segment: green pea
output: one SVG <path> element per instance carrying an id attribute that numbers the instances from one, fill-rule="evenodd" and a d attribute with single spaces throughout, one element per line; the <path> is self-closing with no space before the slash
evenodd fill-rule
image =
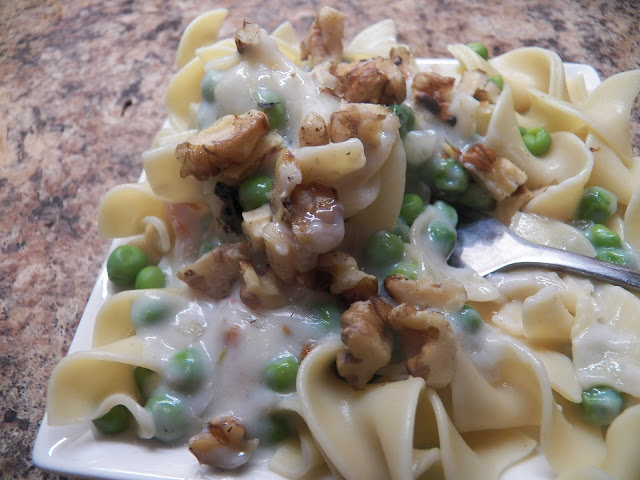
<path id="1" fill-rule="evenodd" d="M 154 395 L 146 402 L 145 407 L 151 414 L 156 427 L 155 438 L 161 441 L 170 442 L 178 439 L 185 435 L 189 422 L 189 416 L 186 408 L 182 400 L 177 396 L 167 393 Z"/>
<path id="2" fill-rule="evenodd" d="M 293 430 L 292 426 L 289 420 L 285 415 L 277 413 L 270 413 L 260 421 L 258 436 L 263 443 L 270 445 L 280 442 L 290 436 Z"/>
<path id="3" fill-rule="evenodd" d="M 150 397 L 152 393 L 158 385 L 160 381 L 160 377 L 158 373 L 144 367 L 139 366 L 134 369 L 134 380 L 141 397 L 146 400 Z"/>
<path id="4" fill-rule="evenodd" d="M 195 390 L 203 381 L 205 377 L 205 369 L 203 356 L 198 349 L 192 347 L 188 347 L 173 354 L 169 359 L 166 372 L 169 384 L 181 391 L 190 392 Z"/>
<path id="5" fill-rule="evenodd" d="M 467 187 L 469 183 L 469 175 L 465 168 L 457 161 L 451 158 L 435 158 L 432 163 L 430 171 L 430 179 L 436 189 L 441 192 L 452 193 L 459 193 L 464 191 Z"/>
<path id="6" fill-rule="evenodd" d="M 441 221 L 434 221 L 428 226 L 427 233 L 430 240 L 439 253 L 445 258 L 449 257 L 455 246 L 456 240 L 456 230 L 448 223 Z"/>
<path id="7" fill-rule="evenodd" d="M 396 275 L 403 275 L 410 279 L 416 280 L 418 275 L 417 265 L 415 263 L 408 261 L 400 261 L 394 265 L 387 272 L 385 276 Z"/>
<path id="8" fill-rule="evenodd" d="M 504 81 L 503 77 L 499 74 L 498 74 L 494 76 L 493 76 L 488 79 L 488 81 L 495 83 L 500 89 L 501 91 L 504 87 Z"/>
<path id="9" fill-rule="evenodd" d="M 459 322 L 464 330 L 470 333 L 474 333 L 478 331 L 481 326 L 484 322 L 481 316 L 477 310 L 469 305 L 465 304 L 460 311 L 456 313 L 456 318 Z"/>
<path id="10" fill-rule="evenodd" d="M 490 195 L 488 191 L 476 183 L 473 182 L 469 184 L 467 189 L 460 195 L 459 200 L 464 206 L 481 211 L 487 211 L 492 209 L 496 203 L 495 199 Z"/>
<path id="11" fill-rule="evenodd" d="M 129 425 L 131 416 L 129 411 L 124 405 L 117 405 L 111 409 L 111 410 L 101 417 L 93 420 L 93 423 L 101 433 L 110 435 L 120 433 L 126 430 Z"/>
<path id="12" fill-rule="evenodd" d="M 623 408 L 623 399 L 620 393 L 612 388 L 605 386 L 597 386 L 582 392 L 582 398 L 581 409 L 583 417 L 587 421 L 595 425 L 602 426 L 608 425 L 619 415 Z"/>
<path id="13" fill-rule="evenodd" d="M 633 259 L 627 251 L 622 248 L 608 247 L 601 247 L 596 249 L 596 257 L 594 258 L 604 261 L 621 266 L 625 266 L 633 268 L 635 263 Z"/>
<path id="14" fill-rule="evenodd" d="M 264 368 L 264 378 L 268 387 L 277 392 L 282 393 L 294 390 L 295 388 L 296 380 L 299 364 L 297 359 L 292 355 L 286 355 L 273 360 Z"/>
<path id="15" fill-rule="evenodd" d="M 140 248 L 132 245 L 123 245 L 115 248 L 109 256 L 107 260 L 107 273 L 110 280 L 115 284 L 121 286 L 129 286 L 134 284 L 138 272 L 144 268 L 147 264 L 147 256 Z"/>
<path id="16" fill-rule="evenodd" d="M 425 209 L 425 204 L 423 199 L 417 194 L 410 193 L 404 195 L 401 207 L 400 213 L 400 217 L 407 225 L 411 225 L 415 220 Z"/>
<path id="17" fill-rule="evenodd" d="M 438 200 L 432 204 L 437 211 L 439 217 L 448 223 L 453 227 L 457 226 L 458 218 L 458 214 L 455 208 L 446 202 L 441 200 Z"/>
<path id="18" fill-rule="evenodd" d="M 364 250 L 364 257 L 367 262 L 375 266 L 383 266 L 396 263 L 402 259 L 404 252 L 404 243 L 400 237 L 385 230 L 381 230 L 370 236 L 365 245 Z"/>
<path id="19" fill-rule="evenodd" d="M 269 202 L 269 194 L 273 187 L 273 179 L 268 176 L 255 176 L 246 179 L 240 184 L 238 193 L 239 197 L 239 201 L 243 211 L 247 211 L 255 209 Z"/>
<path id="20" fill-rule="evenodd" d="M 141 270 L 136 277 L 135 282 L 135 289 L 141 289 L 164 288 L 166 284 L 166 279 L 162 270 L 156 266 L 147 266 Z"/>
<path id="21" fill-rule="evenodd" d="M 258 93 L 257 107 L 267 115 L 269 125 L 272 130 L 278 130 L 284 127 L 286 123 L 286 112 L 284 103 L 282 98 L 274 92 L 267 90 L 260 90 Z"/>
<path id="22" fill-rule="evenodd" d="M 167 319 L 171 316 L 171 306 L 169 301 L 162 296 L 154 294 L 147 294 L 134 300 L 131 305 L 130 312 L 130 316 L 132 323 L 137 331 L 157 324 Z"/>
<path id="23" fill-rule="evenodd" d="M 622 242 L 620 236 L 614 231 L 601 224 L 593 224 L 585 234 L 595 248 L 604 247 L 622 248 Z"/>
<path id="24" fill-rule="evenodd" d="M 590 220 L 598 224 L 603 224 L 617 209 L 617 196 L 613 193 L 606 189 L 601 187 L 587 187 L 584 191 L 577 209 L 576 218 L 583 220 Z"/>
<path id="25" fill-rule="evenodd" d="M 519 127 L 523 141 L 528 151 L 535 156 L 542 156 L 549 150 L 552 140 L 548 131 L 542 127 L 538 126 L 529 128 Z"/>
<path id="26" fill-rule="evenodd" d="M 200 89 L 202 101 L 211 103 L 215 102 L 215 88 L 219 80 L 222 75 L 222 72 L 215 70 L 211 70 L 204 73 L 200 83 Z"/>
<path id="27" fill-rule="evenodd" d="M 467 43 L 467 46 L 484 59 L 488 61 L 489 53 L 487 48 L 483 43 L 477 42 L 469 42 L 471 43 Z"/>
<path id="28" fill-rule="evenodd" d="M 319 302 L 311 305 L 311 316 L 319 322 L 324 324 L 328 327 L 336 327 L 340 324 L 340 319 L 344 310 L 337 305 L 327 302 Z"/>
<path id="29" fill-rule="evenodd" d="M 404 243 L 408 243 L 410 240 L 410 232 L 411 228 L 405 221 L 399 218 L 393 232 L 393 234 L 397 235 Z"/>
<path id="30" fill-rule="evenodd" d="M 415 115 L 412 109 L 406 105 L 402 104 L 393 104 L 388 107 L 398 118 L 400 122 L 400 126 L 399 131 L 401 137 L 405 137 L 408 132 L 413 130 L 415 122 Z"/>

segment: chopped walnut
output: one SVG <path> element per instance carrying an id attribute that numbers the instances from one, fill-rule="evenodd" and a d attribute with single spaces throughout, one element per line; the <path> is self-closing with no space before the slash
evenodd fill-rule
<path id="1" fill-rule="evenodd" d="M 399 303 L 404 303 L 421 308 L 436 308 L 441 310 L 456 311 L 463 307 L 467 299 L 466 291 L 462 285 L 455 279 L 451 277 L 444 277 L 440 283 L 436 283 L 430 276 L 422 276 L 415 280 L 410 279 L 403 275 L 396 275 L 387 276 L 384 281 L 385 288 L 392 298 Z"/>
<path id="2" fill-rule="evenodd" d="M 258 445 L 258 440 L 254 438 L 247 438 L 247 431 L 238 418 L 231 416 L 219 416 L 208 422 L 204 432 L 198 433 L 189 439 L 189 449 L 196 458 L 200 464 L 213 466 L 224 469 L 235 469 L 243 465 L 247 462 Z"/>
<path id="3" fill-rule="evenodd" d="M 447 141 L 443 141 L 441 146 L 443 157 L 450 158 L 457 160 L 459 159 L 461 153 L 460 149 L 452 145 Z"/>
<path id="4" fill-rule="evenodd" d="M 332 113 L 330 120 L 330 125 L 329 129 L 331 141 L 335 143 L 343 142 L 351 138 L 358 138 L 366 145 L 378 146 L 380 143 L 382 128 L 382 122 L 386 117 L 389 112 L 387 108 L 381 106 L 371 105 L 351 104 L 342 109 Z"/>
<path id="5" fill-rule="evenodd" d="M 378 281 L 375 276 L 367 274 L 358 268 L 355 258 L 345 253 L 337 251 L 332 251 L 318 257 L 317 268 L 320 271 L 329 273 L 331 277 L 330 289 L 331 293 L 341 295 L 349 302 L 362 301 L 377 295 L 378 289 Z"/>
<path id="6" fill-rule="evenodd" d="M 297 240 L 299 246 L 306 251 L 316 253 L 325 253 L 334 249 L 341 243 L 344 237 L 343 205 L 338 201 L 335 190 L 319 183 L 297 185 L 283 204 L 285 210 L 283 218 L 291 227 L 293 233 Z"/>
<path id="7" fill-rule="evenodd" d="M 434 388 L 443 388 L 451 382 L 454 376 L 454 363 L 457 347 L 452 329 L 445 317 L 441 312 L 434 310 L 419 310 L 409 305 L 403 303 L 392 309 L 388 316 L 388 321 L 392 328 L 398 332 L 398 336 L 407 362 L 407 370 L 414 376 L 423 378 L 428 386 Z"/>
<path id="8" fill-rule="evenodd" d="M 449 97 L 454 85 L 455 81 L 453 77 L 442 76 L 434 72 L 420 72 L 415 75 L 412 84 L 412 89 L 416 102 L 424 107 L 433 114 L 450 123 L 455 123 L 455 118 L 450 117 L 448 113 Z"/>
<path id="9" fill-rule="evenodd" d="M 467 93 L 480 101 L 484 101 L 495 104 L 501 92 L 500 88 L 494 81 L 490 81 L 487 73 L 481 70 L 477 69 L 463 72 L 461 80 L 457 87 L 458 89 Z"/>
<path id="10" fill-rule="evenodd" d="M 272 269 L 268 267 L 263 275 L 258 275 L 253 266 L 248 262 L 241 261 L 240 264 L 240 269 L 243 285 L 240 291 L 240 300 L 251 309 L 273 309 L 278 308 L 286 304 L 288 299 L 282 290 L 281 282 Z"/>
<path id="11" fill-rule="evenodd" d="M 391 332 L 385 322 L 392 306 L 377 296 L 365 301 L 354 302 L 343 314 L 341 318 L 343 348 L 338 353 L 336 361 L 338 372 L 354 389 L 362 389 L 373 376 L 378 369 L 390 362 L 393 342 Z"/>
<path id="12" fill-rule="evenodd" d="M 149 265 L 157 265 L 167 252 L 163 250 L 161 236 L 157 228 L 153 223 L 146 224 L 146 226 L 143 234 L 132 239 L 128 244 L 138 247 L 146 254 Z"/>
<path id="13" fill-rule="evenodd" d="M 389 56 L 392 62 L 397 66 L 407 68 L 411 61 L 411 53 L 409 49 L 405 46 L 395 46 L 391 48 Z"/>
<path id="14" fill-rule="evenodd" d="M 343 63 L 337 65 L 333 73 L 338 80 L 338 86 L 333 90 L 335 94 L 352 103 L 395 104 L 402 103 L 406 98 L 406 83 L 403 71 L 392 59 L 383 57 L 376 57 L 371 59 L 361 60 L 347 64 Z"/>
<path id="15" fill-rule="evenodd" d="M 226 244 L 222 245 L 202 256 L 194 263 L 182 269 L 177 273 L 177 277 L 186 283 L 192 288 L 203 292 L 215 299 L 227 298 L 236 280 L 240 279 L 240 262 L 249 260 L 249 243 L 244 243 Z"/>
<path id="16" fill-rule="evenodd" d="M 311 113 L 306 115 L 300 127 L 299 134 L 299 143 L 301 147 L 308 146 L 319 146 L 329 144 L 329 137 L 326 124 L 323 117 L 316 113 Z"/>
<path id="17" fill-rule="evenodd" d="M 306 41 L 301 43 L 301 57 L 303 60 L 310 59 L 312 65 L 317 65 L 326 61 L 336 63 L 341 61 L 343 53 L 343 47 L 342 42 L 344 27 L 344 14 L 337 10 L 327 6 L 323 6 L 319 11 L 318 15 L 312 24 L 311 28 Z"/>
<path id="18" fill-rule="evenodd" d="M 183 164 L 180 172 L 182 179 L 190 175 L 198 180 L 203 181 L 228 169 L 232 178 L 239 179 L 257 169 L 260 165 L 260 161 L 265 152 L 264 138 L 269 132 L 269 125 L 266 114 L 255 109 L 241 115 L 228 115 L 221 118 L 212 125 L 191 137 L 188 141 L 179 144 L 176 148 L 176 157 Z M 268 144 L 273 147 L 272 136 Z"/>
<path id="19" fill-rule="evenodd" d="M 246 235 L 251 243 L 253 250 L 258 251 L 264 251 L 264 242 L 263 231 L 267 224 L 271 222 L 273 215 L 269 204 L 265 204 L 255 210 L 246 211 L 242 213 L 243 220 L 241 228 L 243 233 Z"/>
<path id="20" fill-rule="evenodd" d="M 245 20 L 243 23 L 243 28 L 236 32 L 234 39 L 238 53 L 245 54 L 260 43 L 260 26 Z"/>
<path id="21" fill-rule="evenodd" d="M 503 223 L 507 225 L 509 224 L 514 214 L 522 209 L 528 202 L 534 198 L 535 193 L 530 190 L 523 185 L 520 185 L 513 194 L 506 198 L 502 201 L 497 203 L 495 210 L 493 212 L 493 216 Z"/>
<path id="22" fill-rule="evenodd" d="M 465 150 L 460 157 L 460 162 L 477 182 L 486 189 L 493 198 L 499 201 L 509 196 L 516 191 L 518 187 L 526 182 L 527 176 L 525 172 L 519 168 L 506 158 L 499 157 L 488 145 L 481 143 L 476 143 Z"/>
<path id="23" fill-rule="evenodd" d="M 312 255 L 308 255 L 302 258 L 303 253 L 300 249 L 296 239 L 289 225 L 281 221 L 274 220 L 266 225 L 263 230 L 264 246 L 268 262 L 278 277 L 286 283 L 290 284 L 294 283 L 299 272 L 310 270 L 314 267 L 317 254 Z"/>

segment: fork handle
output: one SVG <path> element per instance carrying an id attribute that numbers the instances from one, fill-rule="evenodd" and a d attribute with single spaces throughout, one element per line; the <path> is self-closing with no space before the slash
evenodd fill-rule
<path id="1" fill-rule="evenodd" d="M 537 266 L 572 273 L 617 285 L 640 293 L 640 271 L 617 265 L 590 257 L 545 246 L 535 245 L 529 250 L 511 266 Z"/>

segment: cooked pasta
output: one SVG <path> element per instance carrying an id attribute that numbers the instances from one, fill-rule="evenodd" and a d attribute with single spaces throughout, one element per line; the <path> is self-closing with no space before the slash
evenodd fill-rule
<path id="1" fill-rule="evenodd" d="M 302 42 L 288 22 L 270 34 L 247 21 L 233 38 L 217 38 L 227 12 L 216 9 L 197 18 L 184 32 L 177 54 L 177 72 L 167 88 L 167 120 L 142 158 L 144 173 L 140 183 L 115 186 L 100 203 L 99 232 L 118 241 L 106 264 L 113 291 L 95 318 L 91 349 L 70 354 L 57 365 L 49 384 L 47 411 L 50 425 L 93 423 L 102 436 L 131 428 L 142 438 L 192 450 L 194 470 L 252 468 L 254 450 L 268 452 L 272 477 L 299 480 L 318 478 L 404 480 L 423 478 L 497 480 L 506 470 L 536 455 L 543 456 L 557 479 L 636 480 L 640 475 L 640 332 L 638 295 L 618 287 L 566 274 L 527 268 L 483 277 L 472 270 L 448 265 L 459 216 L 476 210 L 496 217 L 530 241 L 637 268 L 640 243 L 640 161 L 632 153 L 628 119 L 640 86 L 640 70 L 617 74 L 590 91 L 581 77 L 568 77 L 559 55 L 541 48 L 523 48 L 489 59 L 467 44 L 448 47 L 458 65 L 435 72 L 422 67 L 406 45 L 397 44 L 393 20 L 383 20 L 343 44 L 343 15 L 324 6 Z"/>

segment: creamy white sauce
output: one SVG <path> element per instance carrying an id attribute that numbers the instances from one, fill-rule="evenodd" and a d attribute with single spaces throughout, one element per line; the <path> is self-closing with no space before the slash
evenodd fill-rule
<path id="1" fill-rule="evenodd" d="M 250 434 L 258 431 L 265 416 L 285 396 L 293 393 L 277 393 L 266 385 L 263 374 L 266 365 L 275 358 L 289 354 L 299 359 L 304 345 L 313 344 L 331 334 L 332 329 L 308 312 L 312 300 L 327 300 L 328 296 L 308 291 L 292 292 L 295 297 L 292 304 L 281 309 L 253 311 L 240 302 L 237 287 L 228 298 L 217 302 L 185 290 L 183 296 L 160 291 L 147 294 L 147 297 L 160 298 L 171 306 L 167 320 L 148 327 L 138 328 L 136 335 L 144 340 L 145 354 L 157 367 L 162 379 L 156 391 L 171 391 L 181 398 L 193 416 L 193 428 L 197 429 L 208 420 L 220 414 L 230 414 L 240 418 Z M 172 354 L 188 347 L 195 347 L 205 355 L 205 378 L 197 390 L 190 392 L 176 392 L 167 380 L 167 365 Z M 136 304 L 131 310 L 135 315 Z M 145 297 L 137 302 L 144 303 Z"/>

